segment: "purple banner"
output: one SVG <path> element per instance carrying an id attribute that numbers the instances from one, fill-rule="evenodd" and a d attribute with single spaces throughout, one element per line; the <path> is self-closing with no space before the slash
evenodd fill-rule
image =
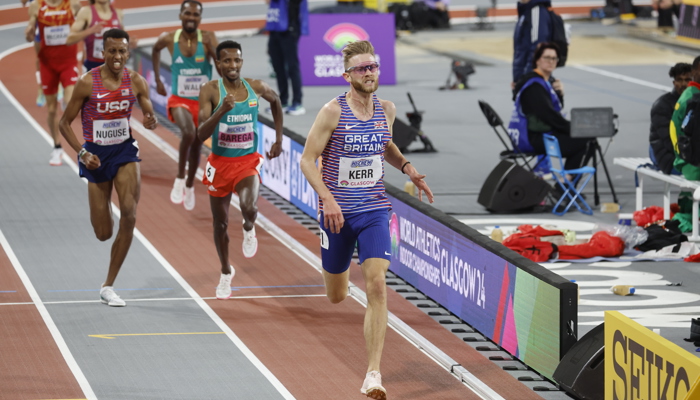
<path id="1" fill-rule="evenodd" d="M 394 15 L 389 13 L 383 14 L 310 14 L 310 35 L 302 36 L 299 43 L 299 57 L 303 84 L 307 86 L 328 85 L 348 85 L 342 76 L 344 71 L 342 49 L 347 43 L 359 40 L 368 40 L 373 44 L 377 60 L 380 64 L 380 84 L 396 85 L 395 45 Z"/>

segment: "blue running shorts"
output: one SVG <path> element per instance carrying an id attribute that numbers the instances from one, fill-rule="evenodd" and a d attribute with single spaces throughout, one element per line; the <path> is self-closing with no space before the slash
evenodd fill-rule
<path id="1" fill-rule="evenodd" d="M 96 183 L 100 183 L 113 180 L 122 165 L 133 162 L 140 162 L 138 144 L 136 140 L 132 138 L 120 144 L 105 146 L 98 145 L 92 142 L 85 142 L 83 145 L 89 152 L 99 157 L 101 164 L 97 169 L 91 170 L 87 169 L 83 163 L 78 160 L 80 177 L 86 178 L 89 182 Z"/>
<path id="2" fill-rule="evenodd" d="M 345 221 L 340 233 L 334 234 L 327 230 L 323 223 L 324 219 L 322 213 L 320 219 L 322 264 L 325 271 L 334 274 L 344 273 L 349 267 L 357 243 L 360 265 L 368 258 L 378 258 L 391 260 L 391 243 L 389 227 L 389 209 L 383 209 L 368 212 L 348 214 L 344 215 Z"/>

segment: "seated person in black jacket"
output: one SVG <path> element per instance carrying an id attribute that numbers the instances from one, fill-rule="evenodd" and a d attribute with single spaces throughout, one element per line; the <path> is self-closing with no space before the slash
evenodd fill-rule
<path id="1" fill-rule="evenodd" d="M 594 148 L 591 139 L 583 138 L 571 138 L 570 133 L 570 122 L 562 116 L 563 104 L 563 86 L 560 81 L 551 75 L 556 68 L 559 57 L 559 50 L 556 44 L 549 42 L 544 42 L 539 44 L 534 53 L 533 71 L 526 74 L 515 84 L 514 93 L 515 107 L 508 131 L 521 151 L 539 154 L 545 154 L 543 134 L 548 133 L 557 137 L 562 155 L 565 159 L 565 169 L 575 169 L 586 165 L 593 154 Z"/>
<path id="2" fill-rule="evenodd" d="M 680 174 L 672 167 L 676 156 L 675 155 L 672 142 L 669 133 L 669 129 L 671 118 L 673 114 L 675 106 L 681 94 L 687 87 L 691 79 L 691 64 L 685 63 L 678 63 L 670 69 L 669 75 L 673 80 L 673 90 L 661 96 L 656 100 L 651 109 L 650 146 L 650 157 L 658 169 L 667 174 Z"/>

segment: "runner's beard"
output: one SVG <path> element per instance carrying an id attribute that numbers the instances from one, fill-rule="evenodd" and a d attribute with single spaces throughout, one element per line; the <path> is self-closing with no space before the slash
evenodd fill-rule
<path id="1" fill-rule="evenodd" d="M 362 82 L 365 80 L 363 79 L 359 81 L 353 80 L 351 82 L 352 85 L 355 90 L 362 93 L 366 93 L 370 94 L 375 92 L 378 88 L 378 83 L 379 85 L 378 79 L 375 79 L 373 86 L 371 88 L 367 88 Z"/>

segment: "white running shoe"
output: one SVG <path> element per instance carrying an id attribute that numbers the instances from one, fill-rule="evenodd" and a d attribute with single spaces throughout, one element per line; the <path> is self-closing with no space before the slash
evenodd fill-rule
<path id="1" fill-rule="evenodd" d="M 171 202 L 175 204 L 179 204 L 183 202 L 184 193 L 185 185 L 185 179 L 176 178 L 174 182 L 173 188 L 170 195 Z"/>
<path id="2" fill-rule="evenodd" d="M 231 266 L 231 274 L 221 274 L 220 280 L 219 284 L 216 289 L 216 299 L 229 299 L 232 293 L 231 286 L 231 282 L 234 275 L 235 277 L 235 269 Z"/>
<path id="3" fill-rule="evenodd" d="M 62 161 L 63 149 L 61 148 L 54 148 L 51 153 L 51 157 L 49 163 L 52 166 L 60 166 L 62 165 Z"/>
<path id="4" fill-rule="evenodd" d="M 247 258 L 251 258 L 255 255 L 257 251 L 258 243 L 255 232 L 255 226 L 249 231 L 243 230 L 243 240 L 242 247 L 243 255 Z"/>
<path id="5" fill-rule="evenodd" d="M 184 208 L 188 211 L 190 211 L 194 209 L 195 205 L 195 196 L 194 187 L 189 188 L 185 186 L 184 193 L 184 202 L 183 200 Z"/>
<path id="6" fill-rule="evenodd" d="M 363 385 L 361 389 L 361 393 L 372 399 L 386 400 L 386 389 L 382 386 L 381 379 L 381 374 L 377 371 L 369 371 L 366 375 Z"/>
<path id="7" fill-rule="evenodd" d="M 360 389 L 360 392 L 371 399 L 386 400 L 386 390 L 382 384 L 382 374 L 379 373 L 379 371 L 369 371 L 365 377 L 365 381 L 362 384 L 362 389 Z"/>
<path id="8" fill-rule="evenodd" d="M 100 294 L 101 302 L 108 305 L 112 307 L 122 307 L 126 306 L 125 301 L 118 296 L 114 291 L 112 286 L 105 286 L 100 289 Z"/>

